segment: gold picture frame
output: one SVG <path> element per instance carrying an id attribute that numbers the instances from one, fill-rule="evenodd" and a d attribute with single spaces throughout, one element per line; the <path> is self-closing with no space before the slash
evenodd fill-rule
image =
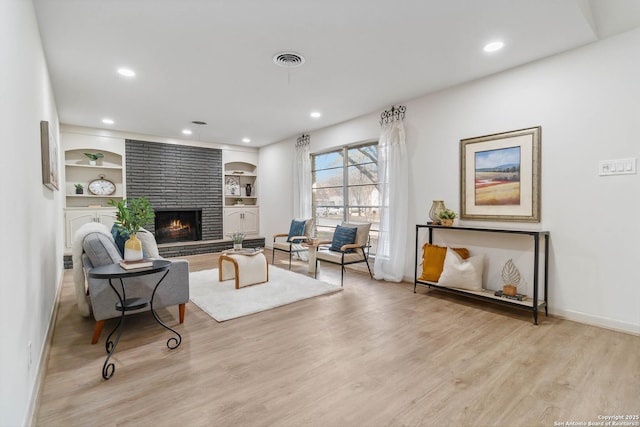
<path id="1" fill-rule="evenodd" d="M 48 121 L 40 121 L 41 146 L 42 174 L 43 184 L 49 188 L 55 191 L 59 189 L 58 151 L 58 146 L 55 136 L 50 127 Z"/>
<path id="2" fill-rule="evenodd" d="M 541 126 L 460 140 L 460 197 L 461 203 L 460 216 L 461 220 L 482 220 L 505 221 L 540 222 L 541 168 Z"/>

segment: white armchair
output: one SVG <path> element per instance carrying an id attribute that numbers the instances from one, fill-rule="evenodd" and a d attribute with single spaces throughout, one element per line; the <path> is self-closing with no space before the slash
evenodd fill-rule
<path id="1" fill-rule="evenodd" d="M 308 248 L 303 246 L 302 243 L 308 241 L 313 230 L 314 223 L 314 219 L 309 219 L 297 220 L 292 220 L 289 233 L 281 233 L 273 235 L 273 246 L 272 265 L 275 261 L 275 251 L 281 251 L 289 254 L 289 269 L 291 269 L 292 254 L 302 255 L 303 253 L 308 252 Z M 282 241 L 284 237 L 286 237 L 286 241 Z"/>
<path id="2" fill-rule="evenodd" d="M 315 275 L 317 276 L 317 269 L 318 261 L 333 263 L 341 266 L 341 287 L 343 285 L 345 266 L 362 262 L 366 263 L 370 276 L 373 278 L 368 261 L 369 251 L 369 235 L 371 223 L 360 224 L 350 223 L 344 223 L 336 228 L 332 241 L 324 241 L 320 242 L 316 256 L 316 271 Z"/>

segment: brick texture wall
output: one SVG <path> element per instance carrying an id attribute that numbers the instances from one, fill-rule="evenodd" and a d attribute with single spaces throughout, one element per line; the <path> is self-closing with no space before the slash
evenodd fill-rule
<path id="1" fill-rule="evenodd" d="M 126 189 L 128 198 L 147 197 L 154 208 L 202 208 L 202 240 L 223 239 L 222 174 L 222 150 L 131 140 L 126 140 Z M 154 233 L 153 223 L 148 229 Z"/>

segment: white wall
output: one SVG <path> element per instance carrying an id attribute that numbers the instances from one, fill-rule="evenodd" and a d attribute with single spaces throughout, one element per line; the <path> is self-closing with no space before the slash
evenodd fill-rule
<path id="1" fill-rule="evenodd" d="M 49 121 L 58 139 L 58 119 L 32 3 L 24 0 L 2 0 L 0 4 L 0 140 L 2 151 L 0 158 L 0 173 L 2 241 L 0 248 L 0 299 L 2 306 L 0 313 L 1 336 L 0 353 L 0 426 L 18 426 L 27 423 L 35 396 L 41 357 L 54 305 L 55 296 L 62 277 L 62 213 L 61 192 L 48 190 L 42 183 L 39 127 L 41 119 Z M 28 348 L 30 342 L 32 347 L 29 355 Z"/>
<path id="2" fill-rule="evenodd" d="M 469 225 L 491 225 L 549 230 L 551 234 L 550 289 L 550 312 L 567 318 L 640 334 L 640 276 L 635 267 L 640 257 L 637 243 L 640 239 L 640 180 L 638 175 L 599 177 L 597 173 L 598 160 L 640 156 L 637 127 L 640 122 L 640 56 L 636 54 L 640 41 L 640 30 L 635 30 L 582 48 L 428 96 L 397 103 L 407 106 L 406 129 L 411 181 L 407 249 L 405 276 L 413 278 L 415 223 L 425 223 L 432 199 L 442 199 L 459 213 L 459 143 L 461 139 L 536 126 L 542 126 L 542 222 L 538 224 L 488 223 L 465 223 Z M 287 230 L 292 211 L 290 182 L 294 149 L 294 140 L 288 140 L 260 149 L 260 168 L 263 182 L 272 182 L 272 197 L 262 197 L 262 230 L 264 234 Z M 378 137 L 379 116 L 378 112 L 311 134 L 311 152 Z M 487 242 L 470 235 L 449 238 L 448 244 L 469 238 L 471 247 L 491 254 L 495 238 Z M 524 263 L 521 245 L 515 244 L 516 259 Z M 497 251 L 501 263 L 509 250 Z"/>

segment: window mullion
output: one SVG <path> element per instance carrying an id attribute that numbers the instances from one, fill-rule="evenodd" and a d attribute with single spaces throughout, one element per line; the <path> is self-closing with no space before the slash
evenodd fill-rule
<path id="1" fill-rule="evenodd" d="M 348 179 L 348 175 L 349 171 L 348 167 L 349 165 L 349 161 L 348 154 L 349 156 L 348 147 L 343 147 L 343 195 L 344 193 L 343 200 L 343 222 L 347 222 L 350 200 L 349 202 Z"/>

